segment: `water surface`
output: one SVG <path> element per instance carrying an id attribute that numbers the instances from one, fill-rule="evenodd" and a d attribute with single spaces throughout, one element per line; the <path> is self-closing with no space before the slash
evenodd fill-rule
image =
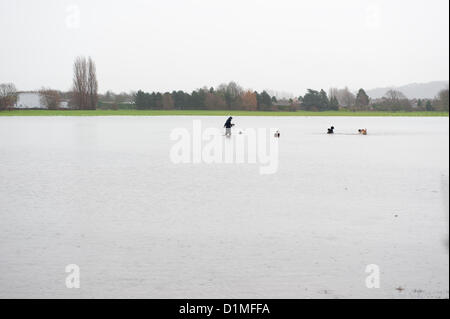
<path id="1" fill-rule="evenodd" d="M 392 298 L 449 298 L 448 214 L 449 130 L 448 118 L 406 118 L 248 117 L 236 118 L 236 129 L 268 127 L 280 129 L 279 152 L 279 167 L 276 174 L 260 176 L 258 164 L 173 164 L 168 156 L 173 143 L 168 137 L 174 128 L 183 127 L 192 130 L 192 119 L 200 119 L 204 127 L 222 127 L 225 119 L 218 117 L 0 117 L 0 297 L 129 298 Z M 81 269 L 81 289 L 67 289 L 65 285 L 67 264 L 78 264 Z M 381 272 L 381 289 L 366 289 L 366 266 L 370 264 L 379 265 Z M 335 125 L 337 134 L 333 136 L 323 134 L 330 125 Z M 355 134 L 358 128 L 369 128 L 368 137 Z"/>

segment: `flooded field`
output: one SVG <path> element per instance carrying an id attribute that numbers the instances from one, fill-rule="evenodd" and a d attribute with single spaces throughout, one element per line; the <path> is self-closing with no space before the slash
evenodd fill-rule
<path id="1" fill-rule="evenodd" d="M 225 117 L 0 117 L 0 298 L 333 298 L 449 298 L 448 197 L 449 155 L 449 118 L 301 117 L 236 117 L 232 139 L 220 137 L 225 145 L 253 128 L 280 129 L 281 137 L 277 142 L 277 169 L 271 174 L 261 175 L 259 163 L 174 163 L 170 155 L 175 142 L 169 138 L 173 130 L 183 128 L 193 132 L 193 120 L 201 120 L 202 128 L 222 128 Z M 79 265 L 81 288 L 67 289 L 65 267 L 70 264 Z M 379 271 L 379 288 L 367 288 L 367 282 L 369 265 L 375 265 Z M 357 135 L 358 128 L 368 128 L 368 136 Z M 335 135 L 324 134 L 332 124 L 336 127 Z"/>

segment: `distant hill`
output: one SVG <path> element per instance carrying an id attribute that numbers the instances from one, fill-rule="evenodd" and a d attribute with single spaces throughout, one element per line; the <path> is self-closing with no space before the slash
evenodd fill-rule
<path id="1" fill-rule="evenodd" d="M 404 94 L 410 99 L 415 98 L 419 98 L 423 99 L 428 98 L 430 99 L 436 97 L 439 92 L 443 89 L 448 88 L 449 84 L 449 81 L 432 81 L 434 82 L 422 83 L 415 83 L 404 85 L 405 86 L 379 88 L 368 90 L 367 93 L 370 97 L 375 99 L 383 97 L 388 90 L 393 89 L 400 91 Z"/>

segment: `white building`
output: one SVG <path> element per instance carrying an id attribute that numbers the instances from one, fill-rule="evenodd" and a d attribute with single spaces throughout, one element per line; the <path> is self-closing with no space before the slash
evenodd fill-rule
<path id="1" fill-rule="evenodd" d="M 24 109 L 28 109 L 37 108 L 44 109 L 47 107 L 42 103 L 41 98 L 41 96 L 39 92 L 22 92 L 17 94 L 17 101 L 15 105 L 15 108 Z M 68 101 L 61 101 L 59 107 L 62 108 L 69 108 Z"/>
<path id="2" fill-rule="evenodd" d="M 17 93 L 17 101 L 15 107 L 16 108 L 45 108 L 41 102 L 40 94 L 37 92 L 25 92 L 21 93 Z"/>

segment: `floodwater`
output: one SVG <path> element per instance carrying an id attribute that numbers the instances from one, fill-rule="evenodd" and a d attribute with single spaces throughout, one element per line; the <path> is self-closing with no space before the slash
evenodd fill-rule
<path id="1" fill-rule="evenodd" d="M 174 164 L 169 155 L 174 142 L 169 138 L 173 128 L 193 129 L 193 119 L 200 119 L 203 127 L 223 127 L 224 117 L 0 117 L 0 298 L 7 298 L 394 298 L 449 298 L 449 244 L 448 230 L 449 118 L 237 117 L 234 132 L 248 128 L 278 128 L 282 134 L 278 142 L 278 169 L 274 174 L 260 175 L 259 164 Z M 80 289 L 67 289 L 65 266 L 76 263 L 80 269 Z M 379 269 L 379 288 L 366 288 L 366 278 L 378 274 L 372 269 Z M 337 127 L 335 136 L 323 134 L 330 125 Z M 369 136 L 355 134 L 358 128 L 368 128 Z"/>

